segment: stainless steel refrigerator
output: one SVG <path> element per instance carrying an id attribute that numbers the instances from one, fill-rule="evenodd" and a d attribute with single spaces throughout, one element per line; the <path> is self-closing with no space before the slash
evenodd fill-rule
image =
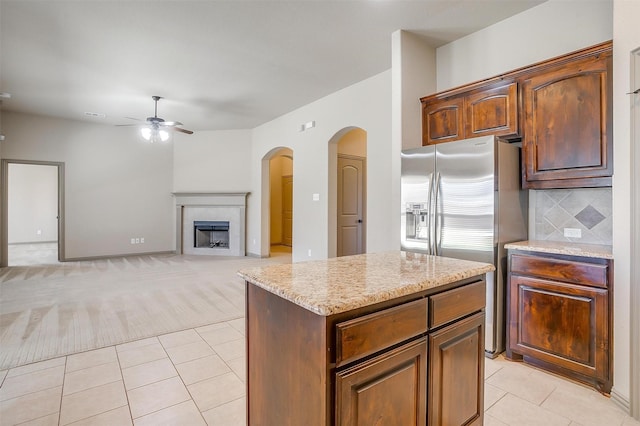
<path id="1" fill-rule="evenodd" d="M 520 188 L 520 148 L 491 136 L 445 143 L 402 151 L 401 201 L 401 248 L 404 250 L 495 264 L 496 272 L 487 275 L 487 295 L 485 341 L 486 356 L 495 357 L 505 349 L 505 333 L 506 255 L 504 243 L 527 239 L 528 195 Z"/>

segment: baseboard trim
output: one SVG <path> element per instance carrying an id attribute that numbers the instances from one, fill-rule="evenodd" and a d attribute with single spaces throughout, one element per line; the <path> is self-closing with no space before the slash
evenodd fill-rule
<path id="1" fill-rule="evenodd" d="M 153 255 L 157 255 L 176 254 L 175 250 L 170 251 L 147 252 L 137 253 L 118 254 L 110 255 L 94 256 L 84 257 L 66 258 L 60 262 L 90 261 L 97 260 L 118 258 L 129 257 L 144 256 Z"/>
<path id="2" fill-rule="evenodd" d="M 270 257 L 269 255 L 265 255 L 265 256 L 259 254 L 248 252 L 246 254 L 247 257 L 256 258 L 263 259 L 261 258 L 266 258 Z"/>
<path id="3" fill-rule="evenodd" d="M 22 242 L 9 242 L 8 245 L 22 245 L 41 244 L 45 244 L 58 243 L 58 241 L 57 240 L 53 240 L 49 241 L 50 240 L 44 241 L 42 241 L 38 240 L 40 241 Z"/>
<path id="4" fill-rule="evenodd" d="M 611 400 L 615 403 L 621 408 L 622 408 L 627 415 L 630 415 L 630 401 L 628 397 L 621 394 L 614 388 L 615 389 L 612 389 L 610 394 L 611 398 Z"/>

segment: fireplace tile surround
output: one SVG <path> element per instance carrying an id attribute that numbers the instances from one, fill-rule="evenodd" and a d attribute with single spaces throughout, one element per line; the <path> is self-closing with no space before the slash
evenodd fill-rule
<path id="1" fill-rule="evenodd" d="M 245 256 L 246 199 L 249 192 L 214 192 L 208 193 L 181 192 L 172 194 L 176 201 L 176 253 L 184 254 L 230 256 Z M 195 221 L 229 221 L 229 247 L 194 247 L 194 233 L 193 229 Z"/>

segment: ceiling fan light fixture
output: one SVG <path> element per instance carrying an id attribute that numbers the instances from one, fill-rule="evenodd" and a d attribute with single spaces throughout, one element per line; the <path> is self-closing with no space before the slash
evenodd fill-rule
<path id="1" fill-rule="evenodd" d="M 141 134 L 144 140 L 148 141 L 152 143 L 157 142 L 165 142 L 169 140 L 170 136 L 168 131 L 161 129 L 156 128 L 143 127 L 141 130 Z"/>
<path id="2" fill-rule="evenodd" d="M 168 141 L 169 137 L 169 132 L 165 130 L 159 130 L 158 133 L 161 141 L 164 142 Z"/>
<path id="3" fill-rule="evenodd" d="M 150 128 L 146 127 L 142 127 L 140 131 L 142 136 L 145 140 L 150 141 L 152 132 Z"/>

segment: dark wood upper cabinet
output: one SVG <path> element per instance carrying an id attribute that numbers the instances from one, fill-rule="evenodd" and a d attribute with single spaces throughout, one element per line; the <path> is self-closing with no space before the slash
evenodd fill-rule
<path id="1" fill-rule="evenodd" d="M 519 135 L 518 104 L 518 86 L 516 82 L 512 82 L 495 87 L 491 87 L 471 93 L 465 98 L 466 122 L 465 138 L 489 135 L 494 135 L 504 137 L 516 137 Z"/>
<path id="2" fill-rule="evenodd" d="M 504 137 L 517 137 L 519 132 L 518 121 L 518 102 L 517 83 L 512 82 L 497 84 L 493 84 L 483 88 L 459 95 L 442 99 L 434 98 L 423 98 L 423 145 L 429 145 L 485 135 L 496 135 Z"/>
<path id="3" fill-rule="evenodd" d="M 437 100 L 424 106 L 423 111 L 423 145 L 454 141 L 464 139 L 464 118 L 463 114 L 464 108 L 464 100 L 461 96 L 454 98 Z"/>
<path id="4" fill-rule="evenodd" d="M 490 78 L 421 98 L 423 118 L 422 122 L 423 146 L 486 135 L 495 135 L 508 140 L 522 142 L 522 187 L 534 189 L 611 186 L 613 170 L 612 141 L 612 42 L 610 41 Z"/>
<path id="5" fill-rule="evenodd" d="M 525 188 L 562 188 L 611 186 L 612 166 L 612 118 L 611 75 L 612 59 L 610 50 L 596 55 L 557 66 L 532 76 L 523 82 L 523 92 L 525 123 L 523 146 L 524 167 L 523 172 L 523 184 Z"/>

